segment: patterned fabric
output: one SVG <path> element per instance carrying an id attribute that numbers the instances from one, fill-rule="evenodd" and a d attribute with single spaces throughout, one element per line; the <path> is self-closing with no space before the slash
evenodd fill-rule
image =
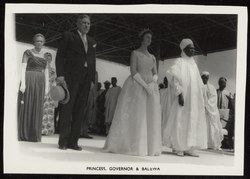
<path id="1" fill-rule="evenodd" d="M 45 135 L 50 135 L 54 134 L 54 110 L 57 104 L 56 103 L 56 102 L 51 99 L 50 95 L 45 95 L 44 106 L 43 114 L 42 129 L 42 134 Z M 55 69 L 51 68 L 49 70 L 49 78 L 50 86 L 52 86 L 56 85 L 55 79 L 56 77 L 55 73 Z"/>

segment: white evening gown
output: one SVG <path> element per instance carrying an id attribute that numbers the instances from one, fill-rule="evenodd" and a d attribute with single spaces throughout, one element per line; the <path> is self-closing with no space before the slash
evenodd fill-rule
<path id="1" fill-rule="evenodd" d="M 161 151 L 162 144 L 161 137 L 161 110 L 159 92 L 157 83 L 155 83 L 156 89 L 152 95 L 148 94 L 145 89 L 130 76 L 129 76 L 124 83 L 123 87 L 118 100 L 113 120 L 104 148 L 105 151 L 109 152 L 132 155 L 143 156 L 151 156 L 160 155 Z M 137 71 L 145 82 L 149 83 L 153 81 L 153 77 L 152 70 L 155 65 L 154 57 L 152 54 L 150 57 L 145 55 L 138 51 L 132 52 L 135 53 L 137 58 Z"/>

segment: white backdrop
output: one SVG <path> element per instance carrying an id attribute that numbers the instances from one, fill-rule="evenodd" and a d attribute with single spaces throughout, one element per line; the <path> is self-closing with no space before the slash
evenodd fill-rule
<path id="1" fill-rule="evenodd" d="M 218 86 L 218 79 L 223 76 L 223 77 L 227 78 L 227 88 L 231 93 L 235 93 L 236 87 L 236 67 L 237 51 L 238 50 L 235 49 L 231 50 L 223 51 L 221 52 L 211 53 L 206 56 L 199 56 L 195 57 L 200 73 L 203 71 L 208 71 L 210 74 L 210 80 L 209 78 L 210 83 L 214 85 L 217 90 Z M 162 82 L 164 77 L 166 76 L 166 71 L 170 68 L 173 63 L 174 59 L 166 59 L 168 60 L 160 61 L 159 64 L 159 82 Z"/>
<path id="2" fill-rule="evenodd" d="M 221 52 L 211 53 L 206 56 L 197 56 L 196 59 L 200 72 L 205 71 L 210 72 L 210 83 L 214 85 L 216 89 L 218 87 L 218 79 L 223 76 L 227 78 L 228 82 L 227 83 L 227 88 L 230 92 L 235 93 L 236 81 L 236 67 L 237 49 L 232 50 L 223 51 Z M 97 59 L 96 70 L 97 68 L 99 80 L 98 81 L 102 83 L 102 88 L 104 88 L 103 82 L 107 80 L 111 81 L 111 77 L 117 77 L 119 86 L 122 86 L 127 77 L 130 75 L 130 70 L 128 66 L 123 65 L 116 63 L 100 59 Z M 170 68 L 173 63 L 174 59 L 167 59 L 159 62 L 159 82 L 162 82 L 164 77 L 166 76 L 166 71 Z M 20 69 L 22 57 L 23 53 L 26 49 L 33 48 L 32 44 L 17 42 L 17 54 L 18 74 L 20 74 Z M 47 47 L 45 45 L 44 49 L 52 54 L 52 62 L 51 66 L 55 68 L 55 62 L 56 50 L 55 48 Z M 20 78 L 20 75 L 17 76 Z"/>

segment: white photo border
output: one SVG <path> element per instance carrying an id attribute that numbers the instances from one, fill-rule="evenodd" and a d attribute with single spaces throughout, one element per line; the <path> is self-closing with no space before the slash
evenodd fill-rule
<path id="1" fill-rule="evenodd" d="M 212 6 L 190 5 L 118 5 L 83 5 L 48 4 L 6 4 L 5 21 L 5 78 L 4 131 L 4 173 L 16 173 L 17 169 L 12 167 L 12 163 L 15 162 L 15 156 L 19 154 L 18 151 L 19 149 L 15 131 L 17 127 L 16 121 L 16 114 L 13 110 L 13 106 L 16 105 L 16 91 L 18 83 L 17 79 L 16 68 L 15 53 L 15 14 L 18 13 L 100 13 L 122 13 L 173 14 L 234 14 L 238 15 L 237 44 L 236 86 L 236 105 L 235 118 L 237 118 L 235 125 L 235 151 L 234 166 L 210 166 L 174 164 L 163 163 L 155 164 L 138 164 L 110 163 L 108 162 L 103 165 L 108 167 L 113 166 L 158 167 L 162 170 L 149 174 L 162 175 L 243 175 L 244 167 L 244 141 L 245 107 L 246 72 L 247 40 L 247 27 L 248 23 L 247 14 L 247 7 L 227 6 Z M 30 167 L 29 169 L 24 167 L 23 173 L 36 173 L 73 174 L 124 174 L 129 175 L 133 174 L 138 175 L 148 174 L 145 172 L 132 172 L 108 171 L 104 172 L 83 170 L 89 166 L 97 166 L 101 164 L 97 163 L 85 163 L 84 162 L 79 166 L 75 166 L 75 169 L 69 170 L 66 165 L 62 165 L 60 169 L 46 169 Z M 182 172 L 180 174 L 180 167 Z"/>

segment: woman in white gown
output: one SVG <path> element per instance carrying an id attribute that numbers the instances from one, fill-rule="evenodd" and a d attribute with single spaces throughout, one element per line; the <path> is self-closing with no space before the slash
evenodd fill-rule
<path id="1" fill-rule="evenodd" d="M 131 53 L 130 66 L 131 74 L 124 83 L 122 90 L 118 99 L 116 109 L 110 131 L 104 146 L 105 151 L 109 152 L 132 155 L 143 156 L 158 156 L 161 152 L 161 110 L 159 93 L 157 81 L 158 80 L 156 65 L 156 60 L 154 56 L 148 52 L 147 48 L 151 43 L 152 37 L 152 33 L 149 29 L 145 29 L 138 35 L 141 39 L 141 46 L 136 50 Z"/>

